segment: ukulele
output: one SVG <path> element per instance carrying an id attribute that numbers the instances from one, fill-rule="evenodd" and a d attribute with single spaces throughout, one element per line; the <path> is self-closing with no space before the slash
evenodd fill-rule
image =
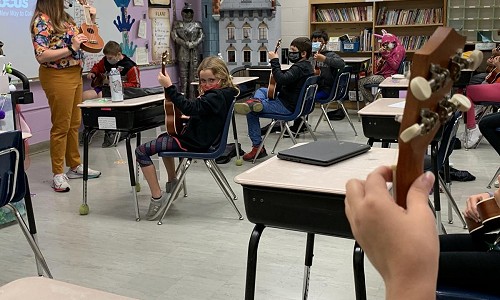
<path id="1" fill-rule="evenodd" d="M 485 81 L 490 84 L 495 83 L 500 76 L 500 72 L 498 71 L 496 67 L 486 76 Z"/>
<path id="2" fill-rule="evenodd" d="M 86 0 L 77 0 L 82 5 L 85 19 L 85 22 L 81 26 L 81 32 L 87 37 L 88 41 L 81 44 L 80 48 L 84 51 L 91 53 L 99 53 L 103 49 L 104 45 L 104 41 L 99 35 L 98 30 L 98 26 L 94 24 L 91 18 L 90 11 L 90 6 L 88 5 Z"/>
<path id="3" fill-rule="evenodd" d="M 393 174 L 394 189 L 393 194 L 398 205 L 406 209 L 406 196 L 411 185 L 424 171 L 424 157 L 429 144 L 433 139 L 439 128 L 452 117 L 456 110 L 466 111 L 471 107 L 470 102 L 464 95 L 456 94 L 449 99 L 448 95 L 454 82 L 459 79 L 461 70 L 466 68 L 474 70 L 479 66 L 482 60 L 482 51 L 474 51 L 466 60 L 461 56 L 465 38 L 457 33 L 453 28 L 439 26 L 423 47 L 415 52 L 412 65 L 409 89 L 407 94 L 403 117 L 401 123 L 398 142 L 399 152 L 397 164 Z"/>
<path id="4" fill-rule="evenodd" d="M 97 87 L 101 87 L 105 85 L 109 85 L 109 80 L 106 75 L 99 73 L 97 74 L 95 74 L 91 81 L 91 87 L 93 88 Z"/>
<path id="5" fill-rule="evenodd" d="M 272 69 L 271 72 L 268 86 L 267 97 L 270 99 L 275 99 L 276 93 L 276 82 L 272 74 Z M 278 53 L 277 52 L 281 45 L 281 40 L 280 38 L 277 42 L 274 53 Z"/>
<path id="6" fill-rule="evenodd" d="M 487 233 L 500 228 L 500 208 L 496 202 L 494 197 L 490 197 L 482 200 L 477 203 L 477 210 L 480 216 L 481 222 L 477 222 L 471 218 L 465 217 L 465 220 L 470 234 L 477 235 Z"/>
<path id="7" fill-rule="evenodd" d="M 174 105 L 167 93 L 165 92 L 164 108 L 165 112 L 165 122 L 166 130 L 169 135 L 179 135 L 183 129 L 182 118 L 182 112 L 177 108 Z M 166 76 L 166 65 L 171 63 L 171 56 L 168 48 L 162 55 L 162 74 Z"/>
<path id="8" fill-rule="evenodd" d="M 314 69 L 315 68 L 314 72 L 316 76 L 320 76 L 321 72 L 321 69 L 319 65 L 317 60 L 315 60 L 315 65 Z M 317 54 L 320 54 L 324 49 L 326 45 L 326 43 L 322 43 L 320 47 L 317 52 Z"/>

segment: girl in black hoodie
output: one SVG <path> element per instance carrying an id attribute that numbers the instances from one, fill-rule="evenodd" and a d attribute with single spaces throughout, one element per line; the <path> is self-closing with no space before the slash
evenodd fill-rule
<path id="1" fill-rule="evenodd" d="M 136 148 L 136 159 L 150 188 L 152 196 L 148 212 L 146 216 L 147 220 L 154 220 L 159 217 L 161 212 L 160 208 L 177 182 L 175 168 L 175 163 L 173 157 L 163 157 L 163 161 L 167 171 L 168 179 L 165 192 L 161 190 L 156 174 L 155 168 L 150 157 L 160 152 L 171 151 L 206 151 L 216 141 L 223 129 L 230 106 L 239 92 L 238 88 L 233 83 L 225 62 L 217 57 L 207 57 L 200 64 L 197 71 L 200 82 L 199 87 L 199 97 L 191 100 L 185 98 L 176 88 L 168 75 L 158 74 L 158 81 L 165 89 L 165 93 L 169 96 L 176 108 L 189 118 L 181 134 L 174 136 L 164 133 L 155 139 Z"/>

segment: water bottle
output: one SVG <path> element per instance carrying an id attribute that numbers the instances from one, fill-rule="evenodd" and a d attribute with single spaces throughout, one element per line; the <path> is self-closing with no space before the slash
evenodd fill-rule
<path id="1" fill-rule="evenodd" d="M 118 71 L 116 68 L 112 68 L 110 72 L 109 80 L 111 93 L 111 101 L 116 102 L 122 101 L 124 100 L 123 95 L 123 87 L 120 73 Z"/>

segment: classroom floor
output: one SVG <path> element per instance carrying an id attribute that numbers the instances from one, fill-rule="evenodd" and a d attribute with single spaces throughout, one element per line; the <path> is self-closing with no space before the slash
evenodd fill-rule
<path id="1" fill-rule="evenodd" d="M 81 217 L 78 212 L 82 197 L 82 180 L 72 180 L 70 193 L 54 193 L 51 188 L 50 160 L 48 151 L 31 155 L 31 166 L 27 172 L 33 197 L 39 243 L 55 279 L 140 299 L 244 299 L 244 291 L 248 240 L 254 225 L 246 220 L 240 221 L 201 161 L 194 163 L 187 174 L 189 197 L 179 199 L 171 207 L 162 225 L 144 220 L 136 223 L 126 161 L 124 142 L 113 148 L 101 149 L 102 133 L 95 138 L 90 146 L 90 167 L 103 171 L 101 178 L 89 180 L 88 193 L 91 214 Z M 269 299 L 280 300 L 301 298 L 306 233 L 267 228 L 262 236 L 259 249 L 256 290 L 256 299 Z M 321 236 L 317 236 L 310 280 L 309 299 L 354 299 L 352 260 L 353 240 Z M 468 194 L 486 191 L 487 184 L 498 167 L 498 155 L 484 139 L 477 149 L 467 151 L 463 149 L 453 151 L 451 159 L 454 168 L 471 172 L 477 179 L 471 182 L 453 182 L 452 192 L 461 210 Z M 22 277 L 35 276 L 36 270 L 33 255 L 19 228 L 15 225 L 1 228 L 0 285 Z M 384 284 L 367 259 L 365 266 L 368 299 L 384 299 Z M 355 137 L 346 119 L 332 122 L 340 139 L 366 143 L 355 111 L 350 112 L 359 135 Z M 234 159 L 229 163 L 220 166 L 240 199 L 235 203 L 244 215 L 244 206 L 241 187 L 231 180 L 234 176 L 252 167 L 247 161 L 241 167 L 235 166 Z M 246 118 L 237 115 L 238 132 L 244 150 L 249 151 L 250 143 L 246 133 Z M 149 192 L 146 182 L 141 179 L 142 189 L 139 195 L 141 214 L 145 215 L 149 202 Z M 318 139 L 333 139 L 333 134 L 323 121 L 317 132 Z M 465 232 L 455 215 L 455 224 L 444 223 L 447 232 Z M 266 145 L 269 152 L 278 134 L 272 134 Z M 143 133 L 143 141 L 156 136 L 156 130 Z M 278 150 L 293 145 L 289 138 L 280 143 Z M 319 114 L 317 109 L 309 119 L 314 125 Z M 443 200 L 443 221 L 447 219 L 447 206 Z M 298 141 L 311 141 L 312 137 L 302 134 Z M 166 172 L 161 168 L 161 180 L 165 180 Z"/>

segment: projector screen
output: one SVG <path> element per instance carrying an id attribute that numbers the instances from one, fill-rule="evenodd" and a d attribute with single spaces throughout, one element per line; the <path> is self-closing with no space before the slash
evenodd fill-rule
<path id="1" fill-rule="evenodd" d="M 29 78 L 37 78 L 39 64 L 34 57 L 34 52 L 31 38 L 30 27 L 30 23 L 37 0 L 0 0 L 0 28 L 3 32 L 0 36 L 0 40 L 4 43 L 3 50 L 6 57 L 6 61 L 12 63 L 12 67 L 23 73 Z M 122 42 L 122 36 L 113 23 L 117 16 L 121 16 L 120 10 L 116 5 L 113 0 L 89 0 L 89 4 L 96 7 L 97 11 L 97 21 L 99 32 L 105 43 L 111 39 L 119 43 Z M 67 12 L 75 18 L 77 25 L 79 25 L 84 21 L 82 7 L 74 0 L 72 8 L 68 8 Z M 97 54 L 85 53 L 85 60 L 84 71 L 88 71 L 92 67 L 93 63 L 99 60 L 103 56 L 102 52 Z"/>

